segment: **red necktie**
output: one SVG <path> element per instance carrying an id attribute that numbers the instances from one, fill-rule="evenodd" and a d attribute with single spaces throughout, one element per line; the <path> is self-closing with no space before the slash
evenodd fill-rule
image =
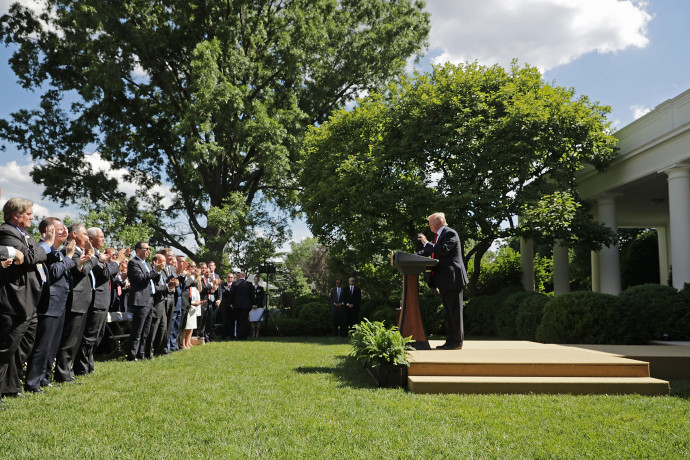
<path id="1" fill-rule="evenodd" d="M 435 234 L 434 242 L 434 246 L 435 246 L 438 238 L 438 233 Z M 432 251 L 431 258 L 434 258 L 434 254 L 435 255 Z"/>

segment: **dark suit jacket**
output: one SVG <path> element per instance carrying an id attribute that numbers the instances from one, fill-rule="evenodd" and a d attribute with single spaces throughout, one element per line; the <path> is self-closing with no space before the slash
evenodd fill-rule
<path id="1" fill-rule="evenodd" d="M 428 244 L 416 255 L 430 256 L 433 252 L 434 258 L 440 261 L 433 270 L 429 285 L 440 290 L 449 290 L 453 289 L 462 290 L 464 286 L 468 281 L 467 274 L 462 257 L 459 237 L 456 231 L 446 226 L 439 237 L 436 244 Z"/>
<path id="2" fill-rule="evenodd" d="M 146 271 L 147 263 L 136 257 L 128 261 L 128 278 L 130 282 L 130 290 L 128 296 L 128 306 L 147 306 L 152 305 L 152 293 L 150 287 L 150 281 L 153 280 L 154 285 L 158 284 L 161 274 L 156 272 L 154 268 L 149 266 L 149 272 Z"/>
<path id="3" fill-rule="evenodd" d="M 38 313 L 47 316 L 58 317 L 65 312 L 71 287 L 71 271 L 75 266 L 74 262 L 71 258 L 64 256 L 61 252 L 55 251 L 47 255 L 48 272 L 50 283 L 47 295 L 42 296 L 41 301 L 38 307 Z"/>
<path id="4" fill-rule="evenodd" d="M 252 282 L 252 288 L 254 291 L 254 301 L 253 305 L 257 305 L 259 307 L 263 307 L 265 306 L 264 301 L 265 292 L 263 287 L 261 286 L 257 286 L 255 287 Z"/>
<path id="5" fill-rule="evenodd" d="M 345 298 L 345 288 L 341 286 L 340 296 L 338 298 L 337 287 L 335 287 L 331 290 L 330 299 L 331 304 L 335 309 L 336 304 L 341 303 L 343 303 Z"/>
<path id="6" fill-rule="evenodd" d="M 16 316 L 27 318 L 34 314 L 41 296 L 42 288 L 41 278 L 38 271 L 38 265 L 47 260 L 46 253 L 28 233 L 25 239 L 18 229 L 7 223 L 3 223 L 0 227 L 0 246 L 11 246 L 24 253 L 24 263 L 20 265 L 13 264 L 8 268 L 0 270 L 0 314 Z"/>
<path id="7" fill-rule="evenodd" d="M 94 297 L 93 308 L 96 310 L 108 310 L 110 306 L 112 297 L 111 292 L 111 279 L 119 273 L 119 264 L 113 261 L 109 262 L 100 262 L 99 260 L 92 270 L 95 277 L 96 288 L 94 292 Z"/>
<path id="8" fill-rule="evenodd" d="M 83 250 L 75 245 L 75 252 L 72 258 L 75 265 L 71 270 L 73 286 L 72 293 L 68 302 L 70 310 L 75 313 L 86 313 L 93 303 L 93 293 L 92 280 L 90 274 L 91 270 L 98 264 L 98 260 L 94 255 L 83 265 L 80 268 L 78 264 Z M 64 256 L 64 247 L 62 250 Z"/>
<path id="9" fill-rule="evenodd" d="M 252 284 L 244 279 L 241 279 L 234 282 L 230 291 L 230 302 L 235 309 L 251 309 L 251 306 L 255 304 L 254 299 L 254 290 Z"/>
<path id="10" fill-rule="evenodd" d="M 359 308 L 361 301 L 361 289 L 354 285 L 352 295 L 350 292 L 350 285 L 344 287 L 345 293 L 345 303 L 354 305 L 354 308 Z"/>
<path id="11" fill-rule="evenodd" d="M 228 281 L 223 281 L 220 286 L 218 290 L 221 302 L 220 308 L 227 309 L 231 304 L 231 291 L 232 285 L 227 282 Z"/>

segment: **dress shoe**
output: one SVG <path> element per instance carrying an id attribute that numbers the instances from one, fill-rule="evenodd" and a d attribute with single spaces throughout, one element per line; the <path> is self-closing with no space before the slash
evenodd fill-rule
<path id="1" fill-rule="evenodd" d="M 17 392 L 15 393 L 6 393 L 1 396 L 4 398 L 8 397 L 11 398 L 26 398 L 26 396 L 21 392 Z"/>
<path id="2" fill-rule="evenodd" d="M 450 343 L 444 348 L 447 350 L 458 350 L 462 349 L 462 344 L 454 343 Z"/>
<path id="3" fill-rule="evenodd" d="M 27 387 L 26 386 L 25 391 L 36 394 L 44 393 L 42 389 L 40 388 L 35 388 Z"/>
<path id="4" fill-rule="evenodd" d="M 40 386 L 47 388 L 55 388 L 55 386 L 53 384 L 49 382 L 50 383 L 43 384 Z"/>
<path id="5" fill-rule="evenodd" d="M 447 342 L 441 345 L 437 346 L 436 345 L 436 349 L 446 349 L 448 348 L 448 344 Z"/>

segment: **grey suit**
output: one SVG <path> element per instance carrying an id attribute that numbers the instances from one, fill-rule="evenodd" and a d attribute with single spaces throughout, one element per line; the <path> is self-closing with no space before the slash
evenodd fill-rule
<path id="1" fill-rule="evenodd" d="M 155 286 L 159 281 L 161 274 L 157 272 L 145 262 L 137 257 L 135 257 L 128 262 L 128 278 L 130 282 L 130 291 L 128 297 L 128 308 L 133 314 L 132 324 L 130 332 L 130 338 L 127 355 L 128 360 L 138 359 L 144 357 L 145 346 L 146 340 L 150 330 L 152 309 L 153 305 L 153 294 L 155 290 Z M 150 287 L 153 280 L 154 288 Z"/>

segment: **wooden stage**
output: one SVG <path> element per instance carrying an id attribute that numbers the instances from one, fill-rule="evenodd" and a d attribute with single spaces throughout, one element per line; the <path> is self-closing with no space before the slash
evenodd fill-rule
<path id="1" fill-rule="evenodd" d="M 543 344 L 525 341 L 465 341 L 462 350 L 434 350 L 443 341 L 430 341 L 431 350 L 411 351 L 411 365 L 408 370 L 408 389 L 415 393 L 455 393 L 484 394 L 488 393 L 611 394 L 669 395 L 670 388 L 667 381 L 650 376 L 650 362 L 664 357 L 664 353 L 683 356 L 674 358 L 675 368 L 680 363 L 684 363 L 690 375 L 690 347 L 676 347 L 655 345 L 627 350 L 646 359 L 631 359 L 624 349 L 602 350 L 593 345 L 567 345 Z"/>

